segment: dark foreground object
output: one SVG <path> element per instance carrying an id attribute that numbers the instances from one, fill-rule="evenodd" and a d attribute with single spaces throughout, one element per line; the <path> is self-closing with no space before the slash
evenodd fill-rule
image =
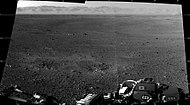
<path id="1" fill-rule="evenodd" d="M 164 84 L 156 83 L 150 78 L 146 78 L 135 81 L 136 80 L 127 80 L 122 83 L 119 85 L 117 90 L 113 92 L 109 93 L 102 92 L 98 94 L 88 94 L 85 98 L 80 100 L 76 102 L 76 105 L 187 105 L 190 101 L 190 96 L 189 94 L 185 94 L 182 89 Z M 37 93 L 31 94 L 23 91 L 16 85 L 17 86 L 12 86 L 8 88 L 1 91 L 0 94 L 0 101 L 1 105 L 65 105 L 65 103 L 61 104 L 55 97 L 44 94 Z"/>
<path id="2" fill-rule="evenodd" d="M 189 94 L 185 94 L 182 89 L 164 84 L 156 83 L 150 78 L 146 78 L 135 81 L 136 80 L 127 80 L 123 82 L 123 83 L 119 85 L 118 90 L 114 91 L 115 92 L 106 93 L 102 92 L 102 93 L 96 95 L 94 94 L 88 94 L 85 98 L 80 100 L 81 101 L 77 101 L 77 105 L 188 105 L 190 99 Z"/>
<path id="3" fill-rule="evenodd" d="M 13 87 L 8 88 L 1 91 L 0 94 L 0 104 L 3 105 L 61 105 L 60 103 L 55 97 L 46 95 L 44 94 L 32 94 L 25 92 L 21 90 L 17 86 L 13 86 Z"/>

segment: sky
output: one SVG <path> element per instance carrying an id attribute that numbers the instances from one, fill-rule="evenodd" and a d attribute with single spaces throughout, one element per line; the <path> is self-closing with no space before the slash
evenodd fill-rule
<path id="1" fill-rule="evenodd" d="M 36 6 L 46 5 L 49 6 L 62 6 L 66 7 L 75 6 L 83 6 L 90 7 L 107 6 L 112 6 L 116 7 L 129 8 L 136 8 L 147 7 L 147 6 L 151 8 L 161 8 L 159 7 L 164 8 L 181 8 L 181 5 L 166 4 L 150 3 L 144 3 L 140 2 L 142 3 L 128 2 L 115 2 L 103 1 L 105 2 L 101 1 L 102 2 L 94 1 L 87 1 L 85 4 L 81 3 L 73 3 L 57 2 L 43 1 L 39 1 L 23 0 L 19 0 L 17 6 L 18 7 Z"/>

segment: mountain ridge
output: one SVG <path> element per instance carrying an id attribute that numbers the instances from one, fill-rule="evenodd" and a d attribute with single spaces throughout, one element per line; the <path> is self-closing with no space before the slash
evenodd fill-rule
<path id="1" fill-rule="evenodd" d="M 125 8 L 105 6 L 95 7 L 77 6 L 68 7 L 60 6 L 32 6 L 28 7 L 18 7 L 17 10 L 16 14 L 103 14 L 118 14 L 122 15 L 133 14 L 150 15 L 177 15 L 181 14 L 181 12 L 178 8 L 174 9 L 166 8 L 168 9 L 156 8 L 151 8 L 147 7 L 139 8 Z"/>

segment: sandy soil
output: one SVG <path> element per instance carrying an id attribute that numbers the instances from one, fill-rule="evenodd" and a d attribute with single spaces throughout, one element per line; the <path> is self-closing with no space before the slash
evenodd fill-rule
<path id="1" fill-rule="evenodd" d="M 120 83 L 126 79 L 137 79 L 145 77 L 153 77 L 156 81 L 177 86 L 188 92 L 187 85 L 184 43 L 183 37 L 182 18 L 179 16 L 103 16 L 84 16 L 80 15 L 76 16 L 68 15 L 17 15 L 15 23 L 7 61 L 1 85 L 4 88 L 12 84 L 16 84 L 21 86 L 23 90 L 30 92 L 39 92 L 53 95 L 62 101 L 73 104 L 74 100 L 79 100 L 83 95 L 90 92 L 111 91 L 115 90 L 119 82 Z"/>

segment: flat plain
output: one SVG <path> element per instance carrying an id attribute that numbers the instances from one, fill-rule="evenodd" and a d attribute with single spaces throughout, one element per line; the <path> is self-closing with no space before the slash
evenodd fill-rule
<path id="1" fill-rule="evenodd" d="M 182 22 L 182 17 L 178 15 L 176 16 L 152 16 L 130 15 L 17 15 L 15 21 L 13 32 L 6 64 L 1 85 L 4 88 L 10 86 L 11 84 L 20 86 L 24 90 L 31 93 L 36 92 L 45 93 L 54 96 L 63 102 L 73 105 L 75 101 L 80 99 L 85 94 L 92 92 L 96 93 L 102 91 L 107 92 L 114 91 L 117 87 L 118 84 L 127 79 L 139 79 L 145 77 L 150 77 L 154 79 L 158 82 L 176 86 L 182 88 L 186 92 L 188 92 L 187 83 L 185 57 L 185 49 Z"/>

